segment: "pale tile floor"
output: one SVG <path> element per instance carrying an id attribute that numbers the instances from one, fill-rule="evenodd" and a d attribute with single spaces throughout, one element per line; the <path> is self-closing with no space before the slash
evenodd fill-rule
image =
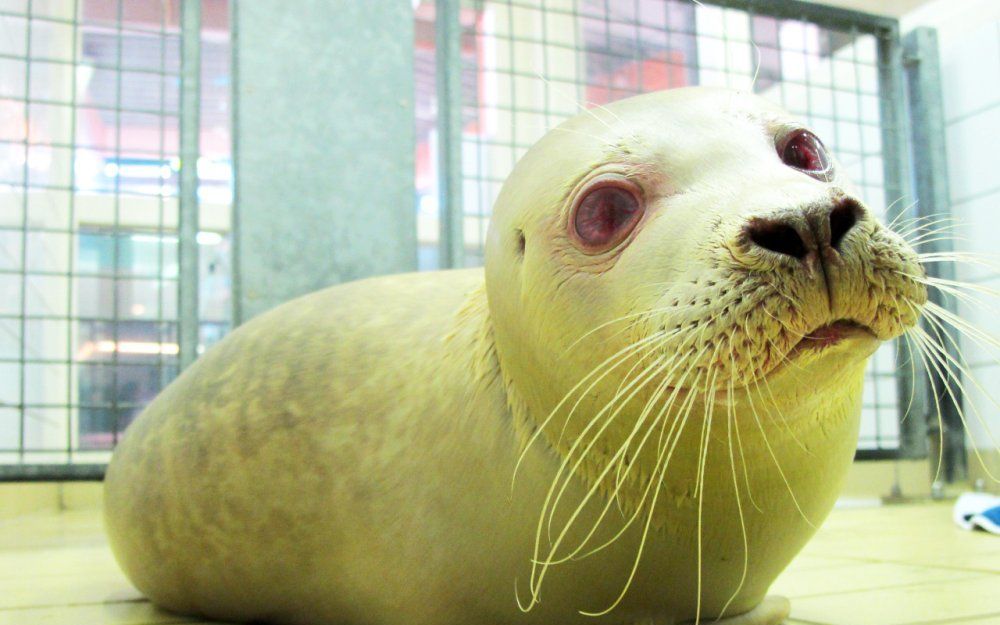
<path id="1" fill-rule="evenodd" d="M 774 586 L 773 591 L 792 598 L 794 624 L 831 625 L 916 625 L 921 624 L 1000 625 L 1000 537 L 964 532 L 952 526 L 947 503 L 836 510 L 811 543 Z M 156 610 L 135 591 L 120 573 L 106 545 L 97 509 L 59 513 L 41 513 L 0 521 L 0 625 L 140 625 L 199 622 Z"/>

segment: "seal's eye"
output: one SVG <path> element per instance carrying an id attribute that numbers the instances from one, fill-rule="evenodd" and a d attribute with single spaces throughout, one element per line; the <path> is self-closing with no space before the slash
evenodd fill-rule
<path id="1" fill-rule="evenodd" d="M 817 179 L 826 182 L 831 181 L 833 177 L 832 166 L 825 147 L 816 135 L 806 130 L 801 129 L 792 132 L 778 143 L 777 150 L 780 157 L 785 164 Z"/>
<path id="2" fill-rule="evenodd" d="M 585 189 L 577 203 L 572 218 L 572 227 L 575 235 L 587 252 L 593 253 L 605 251 L 625 239 L 635 227 L 642 215 L 641 191 L 636 184 L 621 176 L 601 177 L 594 181 Z"/>

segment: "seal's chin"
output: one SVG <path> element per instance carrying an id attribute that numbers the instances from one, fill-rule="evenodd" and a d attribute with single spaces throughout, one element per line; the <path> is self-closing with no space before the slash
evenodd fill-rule
<path id="1" fill-rule="evenodd" d="M 787 353 L 786 357 L 789 361 L 807 354 L 814 354 L 855 339 L 865 342 L 878 340 L 874 332 L 867 326 L 851 319 L 841 319 L 829 324 L 818 327 L 808 333 Z"/>

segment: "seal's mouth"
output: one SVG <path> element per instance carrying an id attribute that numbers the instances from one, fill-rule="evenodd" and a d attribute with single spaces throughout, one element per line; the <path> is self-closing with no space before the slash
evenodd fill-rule
<path id="1" fill-rule="evenodd" d="M 806 334 L 787 354 L 788 360 L 806 353 L 822 351 L 853 338 L 876 338 L 875 334 L 869 327 L 854 320 L 842 319 L 829 324 L 818 327 Z"/>

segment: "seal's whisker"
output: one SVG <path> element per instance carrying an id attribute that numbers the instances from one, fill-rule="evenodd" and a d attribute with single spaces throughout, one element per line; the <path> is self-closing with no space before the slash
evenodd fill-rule
<path id="1" fill-rule="evenodd" d="M 698 503 L 697 508 L 697 593 L 694 625 L 700 624 L 702 605 L 703 565 L 703 512 L 704 504 L 705 476 L 709 447 L 711 427 L 714 410 L 714 402 L 715 394 L 713 390 L 718 374 L 715 370 L 711 383 L 707 385 L 705 400 L 705 416 L 703 420 L 701 445 L 697 480 L 696 485 Z"/>
<path id="2" fill-rule="evenodd" d="M 950 215 L 938 214 L 912 217 L 903 219 L 902 217 L 908 209 L 915 205 L 915 203 L 907 207 L 890 222 L 885 225 L 891 231 L 901 234 L 906 231 L 919 228 L 928 227 L 943 223 L 961 224 L 966 221 Z"/>
<path id="3" fill-rule="evenodd" d="M 663 415 L 679 394 L 682 386 L 687 377 L 694 368 L 693 367 L 689 367 L 677 383 L 670 398 L 661 410 L 654 421 L 654 430 L 655 428 L 655 423 L 660 420 Z M 613 461 L 625 453 L 626 448 L 623 446 L 608 465 L 604 469 L 598 477 L 594 486 L 581 503 L 579 507 L 581 508 L 596 491 L 598 486 L 602 483 L 610 470 L 614 465 Z M 673 365 L 670 372 L 666 377 L 668 382 L 671 378 L 671 375 L 681 361 L 679 361 Z M 595 552 L 614 541 L 612 538 L 612 541 L 593 551 L 591 553 Z M 700 356 L 708 348 L 706 347 L 697 355 Z M 638 508 L 641 508 L 641 501 L 640 504 Z M 661 448 L 661 456 L 663 450 Z M 585 539 L 584 543 L 587 542 Z"/>
<path id="4" fill-rule="evenodd" d="M 811 528 L 816 529 L 817 526 L 809 519 L 803 510 L 780 463 L 777 458 L 769 441 L 757 410 L 751 395 L 748 392 L 747 397 L 751 412 L 761 434 L 762 439 L 789 494 L 796 508 L 804 520 Z"/>
<path id="5" fill-rule="evenodd" d="M 565 394 L 542 423 L 537 427 L 521 451 L 516 462 L 512 476 L 511 486 L 513 490 L 519 468 L 527 452 L 559 411 L 578 389 L 582 386 L 593 376 L 598 374 L 603 367 L 611 367 L 604 371 L 604 375 L 608 374 L 627 360 L 631 353 L 641 348 L 648 343 L 653 342 L 663 337 L 667 333 L 659 334 L 655 333 L 638 341 L 627 345 L 607 358 L 595 367 Z M 600 377 L 583 393 L 589 393 L 603 377 Z M 618 360 L 612 365 L 608 365 L 617 358 Z"/>
<path id="6" fill-rule="evenodd" d="M 923 310 L 926 319 L 936 318 L 947 323 L 984 348 L 1000 349 L 1000 341 L 996 337 L 992 336 L 946 309 L 932 302 L 927 302 Z M 957 346 L 957 350 L 961 353 L 961 348 Z"/>
<path id="7" fill-rule="evenodd" d="M 896 231 L 896 234 L 908 242 L 933 234 L 953 232 L 966 224 L 962 222 L 946 220 L 933 221 L 923 224 L 914 225 L 904 230 Z"/>
<path id="8" fill-rule="evenodd" d="M 643 506 L 648 492 L 648 483 L 646 490 L 633 511 L 631 516 L 611 539 L 597 547 L 592 549 L 582 556 L 576 557 L 590 541 L 605 517 L 612 503 L 618 500 L 618 495 L 625 481 L 617 474 L 614 492 L 609 495 L 601 513 L 586 536 L 580 541 L 579 545 L 573 552 L 564 558 L 552 563 L 559 563 L 571 559 L 582 560 L 600 551 L 614 543 L 632 523 Z M 663 420 L 663 415 L 676 399 L 686 376 L 692 369 L 688 368 L 671 395 L 664 406 L 646 429 L 646 433 L 639 442 L 635 455 L 639 454 L 657 427 Z M 615 455 L 619 460 L 617 466 L 621 466 L 620 458 L 624 458 L 631 440 L 642 427 L 644 417 L 649 415 L 644 409 L 644 415 L 640 417 L 630 436 Z M 670 378 L 666 377 L 659 388 L 665 392 L 669 386 Z M 662 395 L 662 393 L 646 403 L 651 407 Z"/>
<path id="9" fill-rule="evenodd" d="M 918 235 L 922 236 L 931 232 L 946 232 L 954 230 L 959 227 L 965 225 L 963 221 L 949 218 L 938 219 L 915 223 L 896 229 L 888 228 L 909 243 L 911 236 Z"/>
<path id="10" fill-rule="evenodd" d="M 914 201 L 900 210 L 892 221 L 886 225 L 891 229 L 901 218 L 910 213 L 910 211 L 918 202 Z M 885 207 L 884 212 L 885 214 L 889 214 L 894 206 L 906 197 L 901 195 Z M 905 218 L 903 221 L 909 221 L 921 219 L 924 217 Z"/>
<path id="11" fill-rule="evenodd" d="M 969 265 L 981 267 L 996 271 L 1000 271 L 1000 259 L 995 262 L 996 257 L 992 255 L 988 255 L 966 252 L 927 252 L 917 254 L 917 260 L 921 265 L 937 263 L 952 263 Z"/>
<path id="12" fill-rule="evenodd" d="M 634 558 L 631 570 L 624 586 L 616 599 L 606 609 L 596 612 L 579 611 L 582 615 L 595 617 L 606 615 L 621 603 L 633 581 L 646 544 L 657 502 L 662 489 L 662 484 L 666 471 L 666 463 L 664 466 L 659 468 L 656 485 L 653 489 L 653 497 L 648 510 L 637 552 Z M 695 393 L 690 393 L 688 397 L 690 401 L 683 416 L 681 431 L 693 409 Z M 696 387 L 702 374 L 699 370 L 692 386 Z"/>
<path id="13" fill-rule="evenodd" d="M 926 333 L 922 328 L 914 327 L 912 336 L 920 344 L 925 346 L 925 353 L 929 357 L 928 362 L 943 380 L 951 379 L 963 394 L 967 393 L 965 388 L 960 379 L 947 365 L 946 360 L 951 358 L 945 349 Z M 944 382 L 943 387 L 951 400 L 965 428 L 968 429 L 968 420 L 950 384 Z M 973 446 L 972 449 L 985 473 L 995 482 L 1000 483 L 1000 477 L 994 475 L 979 452 L 977 447 Z M 975 404 L 971 404 L 973 411 L 981 425 L 985 430 L 996 448 L 1000 449 L 990 429 Z"/>
<path id="14" fill-rule="evenodd" d="M 613 111 L 598 103 L 589 101 L 579 101 L 572 97 L 564 93 L 559 88 L 553 88 L 554 92 L 572 102 L 580 111 L 586 113 L 609 129 L 614 132 L 615 128 L 605 120 L 601 118 L 585 105 L 591 105 L 599 109 L 613 117 L 634 139 L 638 139 L 637 132 L 628 125 L 622 118 Z M 541 73 L 536 71 L 535 74 L 548 87 L 552 87 L 551 82 Z M 614 145 L 609 142 L 604 142 L 610 145 Z"/>
<path id="15" fill-rule="evenodd" d="M 757 504 L 753 496 L 750 484 L 748 465 L 744 453 L 739 427 L 735 428 L 736 437 L 741 463 L 743 469 L 744 479 L 747 490 L 748 499 L 759 514 L 763 512 L 762 508 Z M 730 357 L 734 370 L 736 365 L 734 356 L 732 350 L 730 350 Z M 734 422 L 735 420 L 735 406 L 734 408 Z"/>
<path id="16" fill-rule="evenodd" d="M 940 375 L 943 370 L 956 385 L 964 396 L 969 396 L 968 392 L 960 376 L 953 371 L 952 367 L 958 369 L 995 408 L 1000 409 L 1000 403 L 983 387 L 965 364 L 951 355 L 942 343 L 942 335 L 954 347 L 961 358 L 963 353 L 960 346 L 950 334 L 941 322 L 945 319 L 936 316 L 937 312 L 929 310 L 925 318 L 933 327 L 937 340 L 919 326 L 914 328 L 915 337 L 922 338 L 931 349 L 931 354 L 940 366 L 934 368 Z M 975 403 L 969 403 L 979 423 L 997 450 L 1000 450 L 1000 446 L 991 428 L 982 415 Z M 951 390 L 949 385 L 945 387 L 955 404 L 956 410 L 968 429 L 964 411 Z M 994 477 L 984 462 L 977 449 L 973 447 L 974 451 L 989 476 L 996 481 L 1000 482 L 998 478 Z"/>
<path id="17" fill-rule="evenodd" d="M 628 403 L 643 389 L 648 382 L 660 375 L 673 362 L 675 368 L 681 361 L 674 358 L 660 358 L 657 362 L 663 364 L 650 371 L 651 367 L 646 369 L 639 377 L 646 375 L 646 379 L 638 379 L 631 384 L 635 387 L 624 400 L 618 400 L 621 396 L 621 391 L 595 415 L 577 438 L 578 444 L 589 433 L 589 429 L 606 415 L 603 425 L 594 433 L 589 442 L 579 454 L 575 464 L 568 470 L 557 495 L 548 512 L 548 526 L 550 530 L 556 510 L 565 492 L 580 467 L 602 435 L 615 420 Z M 563 465 L 568 464 L 573 455 L 573 448 L 564 458 Z M 557 474 L 555 481 L 559 480 L 561 476 L 561 470 Z"/>
<path id="18" fill-rule="evenodd" d="M 906 242 L 916 251 L 919 252 L 922 246 L 926 246 L 944 241 L 951 243 L 969 243 L 969 238 L 962 236 L 946 234 L 939 232 L 932 232 L 913 239 Z"/>
<path id="19" fill-rule="evenodd" d="M 788 357 L 787 350 L 779 349 L 773 340 L 762 334 L 759 337 L 771 348 L 770 352 L 779 356 L 781 363 L 799 373 L 805 374 L 809 373 L 803 367 Z M 795 331 L 769 313 L 763 304 L 759 309 L 782 325 L 786 332 L 800 339 L 806 338 L 809 335 Z M 757 383 L 758 379 L 762 379 L 766 382 L 766 378 L 762 377 L 767 373 L 751 375 L 745 386 L 748 393 L 750 382 Z M 744 332 L 749 335 L 751 331 L 749 327 L 749 319 L 745 319 L 742 327 Z M 734 361 L 733 370 L 735 371 L 736 366 Z"/>
<path id="20" fill-rule="evenodd" d="M 937 213 L 926 215 L 918 215 L 910 217 L 904 217 L 910 210 L 916 206 L 917 202 L 913 202 L 903 208 L 901 212 L 890 222 L 885 225 L 895 230 L 899 230 L 915 224 L 938 223 L 946 221 L 958 222 L 963 220 L 956 216 L 943 213 Z"/>
<path id="21" fill-rule="evenodd" d="M 795 330 L 788 326 L 788 324 L 776 317 L 766 309 L 766 306 L 762 305 L 759 310 L 781 325 L 788 333 L 800 339 L 808 337 L 806 333 Z"/>
<path id="22" fill-rule="evenodd" d="M 911 340 L 908 335 L 908 330 L 903 332 L 902 337 L 907 341 L 907 358 L 910 368 L 910 380 L 917 380 L 916 361 L 912 355 L 914 349 Z M 906 407 L 900 420 L 905 421 L 911 413 L 916 397 L 916 384 L 910 384 L 910 396 Z"/>
<path id="23" fill-rule="evenodd" d="M 666 357 L 659 357 L 629 382 L 624 389 L 620 389 L 591 419 L 575 438 L 568 451 L 564 455 L 552 481 L 552 486 L 544 502 L 540 524 L 547 517 L 546 526 L 549 533 L 558 504 L 573 478 L 595 443 L 613 422 L 624 404 L 631 400 L 642 388 L 670 363 Z M 588 444 L 583 443 L 592 427 L 603 419 L 603 423 L 598 429 Z M 574 457 L 581 444 L 586 446 L 574 463 Z M 625 400 L 620 400 L 624 394 L 628 394 Z M 611 411 L 609 418 L 603 417 Z M 555 490 L 561 482 L 562 486 Z"/>
<path id="24" fill-rule="evenodd" d="M 519 127 L 533 128 L 545 132 L 550 132 L 554 131 L 559 132 L 563 132 L 583 136 L 605 144 L 612 148 L 615 144 L 607 139 L 588 133 L 574 129 L 564 128 L 560 126 L 555 126 L 549 127 L 542 124 L 527 124 L 523 126 L 519 124 Z"/>
<path id="25" fill-rule="evenodd" d="M 553 92 L 561 96 L 570 102 L 582 112 L 587 114 L 610 130 L 614 131 L 614 128 L 608 123 L 595 114 L 588 108 L 575 98 L 564 93 L 558 88 L 553 88 Z M 547 87 L 552 87 L 551 82 L 540 72 L 536 70 L 535 73 L 536 77 L 542 81 Z"/>
<path id="26" fill-rule="evenodd" d="M 901 235 L 905 242 L 911 246 L 917 253 L 921 252 L 920 247 L 943 241 L 954 242 L 968 242 L 968 238 L 962 235 L 955 233 L 951 227 L 943 227 L 919 232 L 915 232 L 905 236 Z"/>
<path id="27" fill-rule="evenodd" d="M 579 467 L 602 435 L 628 403 L 653 379 L 661 373 L 675 361 L 679 362 L 676 355 L 670 358 L 662 357 L 656 359 L 625 385 L 625 379 L 612 397 L 590 420 L 577 436 L 564 458 L 553 481 L 558 482 L 562 477 L 566 467 L 572 459 L 579 446 L 597 422 L 604 418 L 604 424 L 600 427 L 580 454 L 575 464 L 565 474 L 565 480 L 549 512 L 548 526 L 550 528 L 558 503 Z M 629 374 L 637 367 L 633 366 Z M 624 400 L 621 397 L 628 393 Z"/>
<path id="28" fill-rule="evenodd" d="M 702 393 L 703 403 L 706 412 L 705 419 L 709 418 L 707 412 L 712 406 L 715 394 L 713 388 L 718 376 L 717 369 L 709 368 L 706 374 L 706 390 Z M 696 475 L 696 478 L 694 486 L 696 492 L 700 489 L 703 476 L 702 472 L 699 470 Z M 708 371 L 712 374 L 711 379 L 709 380 Z"/>
<path id="29" fill-rule="evenodd" d="M 744 449 L 739 428 L 736 428 L 736 437 L 741 463 L 743 469 L 744 479 L 747 490 L 748 499 L 756 510 L 760 513 L 763 513 L 763 509 L 756 501 L 753 496 L 750 484 L 748 465 L 744 452 Z"/>
<path id="30" fill-rule="evenodd" d="M 532 572 L 530 585 L 532 590 L 533 602 L 537 602 L 538 594 L 550 562 L 556 560 L 555 555 L 562 542 L 578 517 L 582 512 L 585 506 L 597 491 L 614 464 L 608 463 L 599 477 L 588 490 L 587 494 L 571 515 L 549 550 L 549 557 L 542 561 L 538 556 L 540 544 L 539 542 L 541 525 L 547 505 L 543 505 L 543 511 L 539 523 L 538 532 L 536 532 L 536 540 L 535 555 L 532 561 Z"/>
<path id="31" fill-rule="evenodd" d="M 638 517 L 644 508 L 646 500 L 652 487 L 656 482 L 655 476 L 662 462 L 668 464 L 679 439 L 682 429 L 677 429 L 681 422 L 680 418 L 670 419 L 664 418 L 668 411 L 673 405 L 679 394 L 682 385 L 688 374 L 692 372 L 694 368 L 689 368 L 675 387 L 673 393 L 661 409 L 650 428 L 650 434 L 659 424 L 661 428 L 660 441 L 664 441 L 664 432 L 669 421 L 670 429 L 666 434 L 667 445 L 658 444 L 657 460 L 642 495 L 633 510 L 630 516 L 616 534 L 604 543 L 576 559 L 583 559 L 600 551 L 609 546 L 619 539 Z M 693 402 L 694 393 L 687 393 L 681 405 L 678 413 L 684 413 L 689 402 Z"/>
<path id="32" fill-rule="evenodd" d="M 755 61 L 756 67 L 752 79 L 749 91 L 753 92 L 759 77 L 762 63 L 762 52 L 754 40 L 751 37 L 750 42 L 753 48 L 755 55 Z"/>
<path id="33" fill-rule="evenodd" d="M 937 421 L 939 435 L 938 456 L 938 460 L 934 476 L 932 481 L 936 482 L 939 479 L 944 460 L 943 455 L 945 446 L 943 437 L 944 435 L 943 414 L 941 409 L 937 385 L 933 376 L 928 376 L 928 382 L 931 387 L 931 394 L 935 407 L 934 413 Z M 930 370 L 927 360 L 926 352 L 926 348 L 918 341 L 911 328 L 906 330 L 903 335 L 911 351 L 915 351 L 920 359 L 925 370 Z"/>
<path id="34" fill-rule="evenodd" d="M 580 454 L 579 458 L 567 474 L 555 502 L 549 512 L 549 525 L 551 525 L 558 503 L 581 464 L 605 431 L 617 417 L 620 412 L 643 387 L 653 378 L 660 375 L 669 366 L 670 368 L 657 388 L 665 387 L 671 382 L 674 371 L 684 360 L 680 352 L 665 361 L 657 370 L 653 372 L 634 389 L 614 410 L 610 416 L 606 418 L 604 425 L 595 433 L 590 442 Z M 591 428 L 610 408 L 617 401 L 614 397 L 588 424 L 577 438 L 577 442 L 581 441 Z M 607 468 L 614 466 L 616 459 L 619 463 L 627 452 L 630 443 L 638 426 L 634 426 L 632 435 L 627 438 L 624 444 L 612 458 Z M 555 482 L 560 479 L 563 466 L 569 461 L 574 452 L 572 448 L 556 476 Z M 646 409 L 652 405 L 648 401 L 640 417 L 640 421 L 649 415 Z M 686 373 L 675 389 L 674 397 L 688 375 Z M 603 470 L 597 482 L 603 482 L 607 472 Z M 620 484 L 616 484 L 616 488 L 620 488 Z M 641 380 L 636 380 L 637 385 Z"/>
<path id="35" fill-rule="evenodd" d="M 774 395 L 769 383 L 766 377 L 754 376 L 753 381 L 758 396 L 765 408 L 772 408 L 777 414 L 786 431 L 799 448 L 809 455 L 813 455 L 812 453 L 795 433 L 784 414 L 778 406 L 778 402 Z M 760 381 L 763 381 L 763 387 L 767 389 L 771 402 L 770 406 L 766 406 Z"/>
<path id="36" fill-rule="evenodd" d="M 932 287 L 964 299 L 968 303 L 979 306 L 986 306 L 985 303 L 970 296 L 961 289 L 963 289 L 996 298 L 1000 298 L 1000 290 L 995 289 L 979 284 L 963 281 L 932 277 L 922 278 L 913 276 L 913 279 L 927 286 Z M 986 307 L 992 309 L 992 307 Z"/>
<path id="37" fill-rule="evenodd" d="M 595 441 L 610 425 L 617 415 L 617 411 L 607 418 L 577 461 L 569 467 L 578 448 L 582 443 L 592 427 L 618 402 L 622 394 L 629 393 L 626 403 L 652 379 L 675 359 L 662 357 L 655 360 L 629 383 L 626 388 L 622 389 L 593 417 L 576 438 L 562 460 L 546 496 L 539 519 L 538 532 L 536 536 L 536 551 L 534 559 L 538 560 L 538 550 L 540 546 L 540 532 L 544 524 L 551 532 L 551 523 L 559 500 Z M 554 503 L 553 497 L 560 482 L 563 482 L 563 487 L 559 489 L 559 493 Z M 549 523 L 544 523 L 547 516 Z M 599 482 L 593 486 L 599 486 Z"/>
<path id="38" fill-rule="evenodd" d="M 733 485 L 741 531 L 743 546 L 743 565 L 740 580 L 735 589 L 723 606 L 718 616 L 719 620 L 723 617 L 730 606 L 743 588 L 747 577 L 749 566 L 749 549 L 747 531 L 737 475 L 733 445 L 733 425 L 735 421 L 735 408 L 732 403 L 733 383 L 731 379 L 727 393 L 727 440 Z"/>
<path id="39" fill-rule="evenodd" d="M 671 307 L 663 307 L 654 309 L 631 313 L 607 321 L 600 324 L 583 334 L 575 340 L 564 350 L 563 355 L 567 354 L 577 345 L 582 341 L 596 332 L 606 327 L 625 320 L 641 317 L 651 317 L 657 314 L 670 311 Z M 629 326 L 626 326 L 611 336 L 615 336 L 621 332 L 627 330 Z"/>
<path id="40" fill-rule="evenodd" d="M 608 498 L 608 504 L 586 540 L 592 535 L 608 510 L 612 501 L 616 503 L 619 511 L 624 519 L 627 515 L 621 497 L 622 488 L 634 466 L 640 464 L 629 459 L 638 459 L 643 449 L 659 422 L 660 413 L 646 428 L 646 433 L 638 443 L 634 451 L 631 447 L 632 441 L 639 429 L 644 425 L 650 414 L 663 396 L 670 388 L 670 384 L 674 380 L 673 373 L 683 360 L 678 359 L 669 371 L 662 376 L 662 380 L 646 402 L 631 432 L 622 443 L 611 461 L 615 466 L 615 485 L 613 491 Z M 675 388 L 671 398 L 675 396 L 678 389 Z"/>
<path id="41" fill-rule="evenodd" d="M 944 309 L 937 310 L 927 307 L 925 319 L 931 324 L 937 340 L 926 331 L 918 326 L 913 329 L 913 338 L 930 349 L 926 352 L 932 359 L 932 365 L 943 380 L 951 379 L 965 396 L 969 395 L 965 386 L 960 377 L 951 368 L 956 368 L 996 407 L 1000 410 L 1000 404 L 979 382 L 965 364 L 951 355 L 942 343 L 942 334 L 950 343 L 962 358 L 962 351 L 960 346 L 943 325 L 942 321 L 950 323 L 948 319 L 938 316 Z M 976 405 L 972 403 L 973 412 L 996 448 L 1000 451 L 1000 446 Z M 945 388 L 955 405 L 956 410 L 967 427 L 967 423 L 964 411 L 950 387 L 947 383 Z M 969 329 L 981 334 L 979 330 L 970 326 Z M 959 330 L 964 332 L 964 327 L 952 326 Z M 984 469 L 993 477 L 985 464 Z M 978 340 L 973 335 L 972 340 Z"/>
<path id="42" fill-rule="evenodd" d="M 648 415 L 655 407 L 657 403 L 667 391 L 674 380 L 673 373 L 684 360 L 675 356 L 676 362 L 667 373 L 662 376 L 662 380 L 644 406 L 633 429 L 633 434 L 640 425 L 644 422 Z M 627 460 L 629 456 L 630 446 L 633 435 L 631 435 L 622 443 L 623 453 L 617 463 L 615 485 L 615 498 L 617 501 L 621 486 L 627 475 L 630 464 Z M 632 453 L 632 457 L 638 457 L 646 438 L 644 438 L 637 449 Z M 655 429 L 656 419 L 650 427 Z M 675 393 L 672 397 L 676 395 L 679 386 L 674 389 Z M 624 513 L 619 500 L 619 509 Z M 683 379 L 679 384 L 683 383 Z"/>

